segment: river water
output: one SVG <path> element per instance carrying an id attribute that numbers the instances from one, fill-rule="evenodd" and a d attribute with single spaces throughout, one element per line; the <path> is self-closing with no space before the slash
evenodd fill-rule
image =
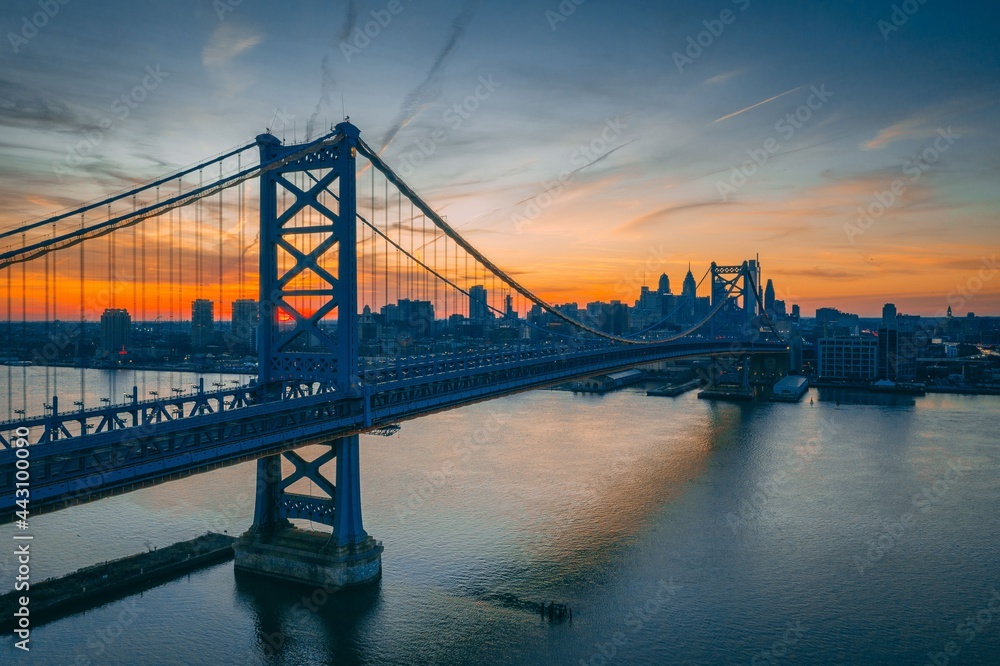
<path id="1" fill-rule="evenodd" d="M 362 436 L 361 458 L 365 528 L 385 545 L 382 580 L 368 589 L 302 602 L 311 591 L 234 573 L 231 562 L 190 574 L 119 601 L 33 628 L 30 654 L 15 650 L 8 636 L 0 648 L 0 663 L 47 664 L 482 664 L 731 664 L 1000 664 L 1000 397 L 940 396 L 895 399 L 811 391 L 801 403 L 741 405 L 697 400 L 693 392 L 677 398 L 653 398 L 636 388 L 601 396 L 537 390 L 411 421 L 391 438 Z M 32 579 L 62 574 L 89 564 L 188 539 L 209 530 L 240 534 L 251 522 L 254 465 L 244 464 L 32 519 Z M 535 611 L 540 601 L 569 604 L 573 622 L 550 622 Z M 0 559 L 0 589 L 13 587 L 13 556 Z"/>

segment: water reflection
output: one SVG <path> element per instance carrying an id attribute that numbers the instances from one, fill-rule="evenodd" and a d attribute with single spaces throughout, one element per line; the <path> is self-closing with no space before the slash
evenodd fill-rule
<path id="1" fill-rule="evenodd" d="M 367 660 L 362 638 L 370 632 L 366 626 L 377 614 L 382 598 L 381 583 L 330 593 L 322 587 L 301 586 L 236 570 L 235 575 L 235 595 L 237 603 L 251 612 L 254 619 L 254 646 L 265 663 L 274 665 L 310 663 L 363 663 Z"/>
<path id="2" fill-rule="evenodd" d="M 916 405 L 916 401 L 913 395 L 889 393 L 878 393 L 857 389 L 827 388 L 817 388 L 819 400 L 823 402 L 831 402 L 844 405 L 865 405 L 895 407 L 912 407 Z"/>

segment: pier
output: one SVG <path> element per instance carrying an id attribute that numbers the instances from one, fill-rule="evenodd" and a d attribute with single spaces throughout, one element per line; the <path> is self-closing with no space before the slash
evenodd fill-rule
<path id="1" fill-rule="evenodd" d="M 207 533 L 199 537 L 163 548 L 85 567 L 65 576 L 46 580 L 32 585 L 29 591 L 12 591 L 0 596 L 0 629 L 5 630 L 13 626 L 19 597 L 26 596 L 30 598 L 31 617 L 35 623 L 45 622 L 98 605 L 111 599 L 130 595 L 177 576 L 233 558 L 233 537 L 215 533 Z"/>

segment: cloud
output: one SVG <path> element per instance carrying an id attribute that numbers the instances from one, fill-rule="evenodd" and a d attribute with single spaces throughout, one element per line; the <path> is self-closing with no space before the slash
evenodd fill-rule
<path id="1" fill-rule="evenodd" d="M 926 135 L 926 132 L 918 129 L 920 124 L 918 120 L 914 119 L 907 119 L 893 124 L 879 131 L 875 137 L 862 145 L 865 150 L 872 150 L 881 148 L 895 141 L 907 138 L 913 138 Z"/>
<path id="2" fill-rule="evenodd" d="M 46 94 L 33 87 L 26 86 L 14 81 L 0 78 L 0 125 L 21 128 L 60 131 L 78 132 L 96 127 L 96 122 L 88 121 L 61 99 Z"/>
<path id="3" fill-rule="evenodd" d="M 711 200 L 691 202 L 669 206 L 632 219 L 620 225 L 611 231 L 615 233 L 627 233 L 639 231 L 652 224 L 661 222 L 666 218 L 681 212 L 706 208 L 733 205 L 728 202 L 724 202 L 716 198 Z"/>
<path id="4" fill-rule="evenodd" d="M 234 22 L 228 22 L 220 25 L 213 33 L 202 52 L 202 62 L 205 67 L 212 67 L 224 65 L 234 58 L 257 45 L 263 40 L 263 35 L 246 26 L 241 26 Z"/>
<path id="5" fill-rule="evenodd" d="M 771 273 L 787 277 L 803 277 L 820 278 L 830 280 L 854 280 L 866 277 L 864 273 L 832 269 L 817 266 L 809 268 L 774 268 L 770 270 Z"/>
<path id="6" fill-rule="evenodd" d="M 862 144 L 862 148 L 866 150 L 880 149 L 894 142 L 909 139 L 921 139 L 934 137 L 942 127 L 950 127 L 955 115 L 967 116 L 972 113 L 988 109 L 995 105 L 995 102 L 978 97 L 964 97 L 931 107 L 920 110 L 908 118 L 895 122 L 879 131 L 875 137 Z M 960 135 L 964 135 L 966 130 L 960 130 Z"/>
<path id="7" fill-rule="evenodd" d="M 714 85 L 721 84 L 741 73 L 741 70 L 733 70 L 721 73 L 706 80 L 705 83 Z"/>

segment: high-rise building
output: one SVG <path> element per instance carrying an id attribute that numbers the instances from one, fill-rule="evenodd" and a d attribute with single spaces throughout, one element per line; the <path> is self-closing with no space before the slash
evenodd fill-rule
<path id="1" fill-rule="evenodd" d="M 800 318 L 800 306 L 797 304 L 792 304 L 792 310 L 791 315 L 794 320 L 798 321 Z"/>
<path id="2" fill-rule="evenodd" d="M 101 351 L 103 355 L 115 355 L 129 350 L 131 345 L 131 317 L 126 309 L 117 309 L 107 308 L 101 316 Z"/>
<path id="3" fill-rule="evenodd" d="M 259 309 L 257 301 L 252 299 L 240 299 L 232 302 L 232 334 L 234 342 L 250 350 L 254 350 L 256 346 L 256 336 L 259 319 Z"/>
<path id="4" fill-rule="evenodd" d="M 689 263 L 689 269 L 684 279 L 682 287 L 682 297 L 689 297 L 693 299 L 696 294 L 697 285 Z"/>
<path id="5" fill-rule="evenodd" d="M 604 332 L 613 335 L 623 335 L 629 332 L 629 317 L 628 306 L 617 300 L 614 300 L 609 303 L 596 302 L 588 305 L 588 311 L 592 310 L 591 305 L 596 306 L 596 316 L 593 320 L 598 324 L 598 328 Z"/>
<path id="6" fill-rule="evenodd" d="M 770 313 L 774 313 L 775 295 L 775 291 L 772 279 L 768 279 L 766 285 L 764 296 L 764 307 L 766 312 Z"/>
<path id="7" fill-rule="evenodd" d="M 915 332 L 900 330 L 895 327 L 889 327 L 883 326 L 878 332 L 877 378 L 881 380 L 898 381 L 913 381 L 916 377 L 916 367 L 917 349 Z"/>
<path id="8" fill-rule="evenodd" d="M 887 303 L 883 305 L 882 318 L 882 328 L 891 328 L 893 329 L 897 327 L 897 310 L 895 305 L 891 303 Z"/>
<path id="9" fill-rule="evenodd" d="M 670 285 L 669 278 L 666 273 L 662 273 L 659 279 L 658 288 L 658 295 L 665 295 L 670 294 Z"/>
<path id="10" fill-rule="evenodd" d="M 488 296 L 487 291 L 483 285 L 474 285 L 469 290 L 469 319 L 476 321 L 483 321 L 489 318 Z"/>
<path id="11" fill-rule="evenodd" d="M 825 307 L 821 308 L 818 308 L 815 315 L 816 325 L 820 327 L 836 322 L 843 314 L 836 308 Z"/>
<path id="12" fill-rule="evenodd" d="M 358 317 L 357 323 L 358 327 L 358 339 L 362 342 L 376 341 L 379 337 L 379 325 L 369 305 L 365 305 L 362 312 Z"/>
<path id="13" fill-rule="evenodd" d="M 645 328 L 655 324 L 662 318 L 662 309 L 661 302 L 663 298 L 670 298 L 666 295 L 662 295 L 658 292 L 653 292 L 646 286 L 642 286 L 639 298 L 635 305 L 633 313 L 634 317 L 634 324 L 641 328 Z"/>
<path id="14" fill-rule="evenodd" d="M 433 335 L 434 317 L 433 304 L 429 301 L 402 299 L 398 301 L 398 326 L 416 338 L 427 337 Z"/>
<path id="15" fill-rule="evenodd" d="M 214 302 L 206 299 L 198 299 L 192 302 L 192 322 L 191 335 L 192 347 L 196 349 L 203 348 L 211 342 L 214 335 Z"/>

